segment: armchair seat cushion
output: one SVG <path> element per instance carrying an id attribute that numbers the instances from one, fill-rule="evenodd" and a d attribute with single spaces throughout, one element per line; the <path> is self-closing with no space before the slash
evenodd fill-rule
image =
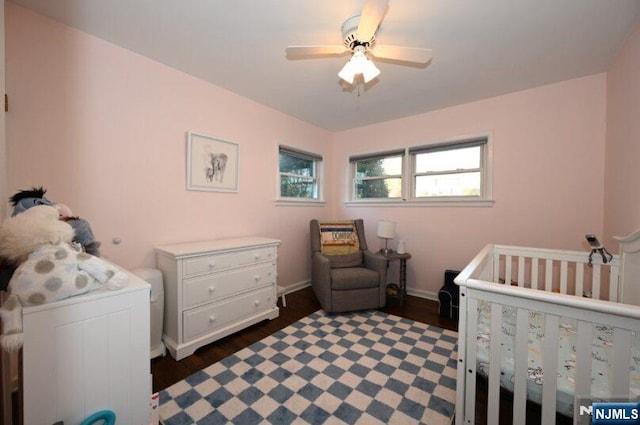
<path id="1" fill-rule="evenodd" d="M 362 267 L 355 267 L 351 268 L 337 268 L 331 269 L 331 290 L 348 290 L 372 288 L 380 287 L 380 277 L 378 272 Z"/>
<path id="2" fill-rule="evenodd" d="M 331 268 L 357 267 L 363 267 L 363 257 L 362 250 L 354 253 L 341 255 L 324 255 L 329 259 L 331 264 Z"/>

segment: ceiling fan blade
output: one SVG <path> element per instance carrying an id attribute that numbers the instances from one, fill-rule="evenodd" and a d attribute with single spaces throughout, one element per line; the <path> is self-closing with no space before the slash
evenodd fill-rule
<path id="1" fill-rule="evenodd" d="M 388 0 L 365 0 L 357 31 L 357 39 L 362 42 L 368 42 L 375 34 L 388 6 Z"/>
<path id="2" fill-rule="evenodd" d="M 286 57 L 311 56 L 334 55 L 340 55 L 346 52 L 346 48 L 342 45 L 314 45 L 309 46 L 290 46 L 286 48 Z"/>
<path id="3" fill-rule="evenodd" d="M 377 58 L 424 64 L 428 63 L 432 57 L 432 50 L 428 49 L 385 45 L 375 45 L 371 51 L 370 49 L 371 54 Z"/>

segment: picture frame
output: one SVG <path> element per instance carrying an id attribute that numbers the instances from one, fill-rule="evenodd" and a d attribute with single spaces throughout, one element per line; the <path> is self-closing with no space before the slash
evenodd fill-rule
<path id="1" fill-rule="evenodd" d="M 230 141 L 193 132 L 187 132 L 187 190 L 229 192 L 238 193 L 239 168 L 239 145 Z"/>

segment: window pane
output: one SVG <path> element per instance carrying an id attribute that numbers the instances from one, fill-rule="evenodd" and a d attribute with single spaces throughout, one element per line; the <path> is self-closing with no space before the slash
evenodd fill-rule
<path id="1" fill-rule="evenodd" d="M 396 157 L 391 157 L 360 161 L 356 163 L 356 178 L 395 175 L 400 175 L 402 172 L 402 156 L 398 156 Z"/>
<path id="2" fill-rule="evenodd" d="M 314 160 L 310 159 L 304 159 L 299 157 L 286 154 L 280 152 L 279 158 L 280 168 L 280 172 L 295 174 L 303 176 L 314 176 Z"/>
<path id="3" fill-rule="evenodd" d="M 470 173 L 463 173 L 438 175 L 420 176 L 416 177 L 416 182 L 415 197 L 435 197 L 458 196 L 480 196 L 481 176 L 481 172 L 472 172 Z"/>
<path id="4" fill-rule="evenodd" d="M 281 197 L 306 198 L 316 199 L 317 197 L 316 185 L 314 180 L 300 177 L 281 175 Z"/>
<path id="5" fill-rule="evenodd" d="M 448 171 L 467 169 L 475 169 L 480 168 L 481 146 L 464 148 L 422 153 L 416 155 L 416 173 L 420 173 Z"/>
<path id="6" fill-rule="evenodd" d="M 387 178 L 383 179 L 360 180 L 356 181 L 355 196 L 357 199 L 378 198 L 400 198 L 402 191 L 402 184 L 400 178 Z"/>

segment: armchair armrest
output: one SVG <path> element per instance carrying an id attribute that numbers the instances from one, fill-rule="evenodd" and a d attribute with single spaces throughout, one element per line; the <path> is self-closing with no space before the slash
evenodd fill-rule
<path id="1" fill-rule="evenodd" d="M 321 305 L 331 305 L 331 267 L 330 260 L 319 252 L 315 252 L 312 257 L 312 274 L 311 278 L 312 282 L 312 288 Z"/>
<path id="2" fill-rule="evenodd" d="M 319 252 L 315 252 L 312 257 L 312 269 L 314 277 L 318 277 L 318 280 L 325 280 L 329 278 L 330 274 L 331 264 L 329 258 L 325 256 Z"/>
<path id="3" fill-rule="evenodd" d="M 383 256 L 375 254 L 369 251 L 363 251 L 364 266 L 367 268 L 378 272 L 380 279 L 380 287 L 386 287 L 387 271 L 387 267 L 388 263 L 387 259 Z"/>

